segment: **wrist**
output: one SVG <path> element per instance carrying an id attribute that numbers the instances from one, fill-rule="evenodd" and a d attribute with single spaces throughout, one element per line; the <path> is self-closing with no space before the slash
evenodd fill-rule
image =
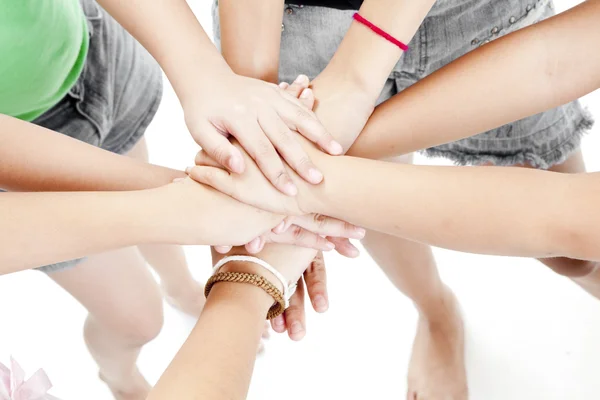
<path id="1" fill-rule="evenodd" d="M 253 285 L 233 282 L 218 282 L 212 288 L 207 300 L 211 302 L 217 301 L 224 304 L 228 304 L 234 307 L 238 308 L 242 307 L 246 311 L 256 315 L 262 320 L 267 313 L 269 309 L 273 304 L 273 298 L 262 289 Z"/>

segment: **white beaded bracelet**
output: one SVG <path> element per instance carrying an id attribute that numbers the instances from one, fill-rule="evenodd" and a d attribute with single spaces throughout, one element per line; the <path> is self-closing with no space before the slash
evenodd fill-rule
<path id="1" fill-rule="evenodd" d="M 239 261 L 253 263 L 262 267 L 274 275 L 281 283 L 283 287 L 283 294 L 285 301 L 285 308 L 289 308 L 289 301 L 291 297 L 295 292 L 297 287 L 297 282 L 289 283 L 283 275 L 268 263 L 265 261 L 256 257 L 248 256 L 235 255 L 226 257 L 217 262 L 217 263 L 213 268 L 213 275 L 217 273 L 221 267 L 230 262 Z"/>

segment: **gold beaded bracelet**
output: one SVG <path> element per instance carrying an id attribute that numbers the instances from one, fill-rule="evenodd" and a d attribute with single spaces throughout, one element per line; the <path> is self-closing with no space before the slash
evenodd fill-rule
<path id="1" fill-rule="evenodd" d="M 233 272 L 221 272 L 213 275 L 207 282 L 205 288 L 205 296 L 208 297 L 213 285 L 219 282 L 247 283 L 253 285 L 262 289 L 274 299 L 275 303 L 269 310 L 267 314 L 267 319 L 272 319 L 282 314 L 285 309 L 285 300 L 281 291 L 267 279 L 257 274 Z"/>

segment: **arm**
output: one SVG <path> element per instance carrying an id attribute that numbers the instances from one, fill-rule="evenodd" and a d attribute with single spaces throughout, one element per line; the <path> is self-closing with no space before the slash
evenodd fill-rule
<path id="1" fill-rule="evenodd" d="M 140 244 L 160 243 L 171 244 L 240 245 L 246 243 L 277 225 L 283 217 L 262 211 L 240 203 L 211 189 L 188 180 L 158 188 L 136 191 L 106 192 L 20 193 L 0 193 L 0 220 L 2 224 L 0 231 L 0 240 L 3 244 L 0 254 L 0 274 L 8 273 L 96 253 L 109 249 Z M 241 220 L 248 222 L 239 226 Z"/>
<path id="2" fill-rule="evenodd" d="M 235 176 L 210 167 L 196 167 L 189 172 L 195 180 L 205 183 L 241 201 L 275 212 L 282 206 L 289 210 L 296 206 L 299 212 L 311 212 L 330 215 L 357 225 L 408 239 L 455 250 L 476 253 L 530 257 L 564 256 L 577 259 L 600 260 L 600 251 L 597 245 L 600 235 L 597 229 L 600 219 L 597 212 L 597 205 L 600 200 L 600 174 L 562 174 L 545 171 L 502 167 L 441 167 L 401 165 L 351 157 L 330 157 L 311 147 L 308 152 L 325 174 L 325 181 L 316 188 L 301 184 L 298 199 L 284 198 L 266 185 L 260 185 L 262 178 L 260 174 L 248 172 L 243 176 Z M 402 182 L 395 186 L 389 182 Z"/>
<path id="3" fill-rule="evenodd" d="M 12 191 L 113 191 L 142 189 L 162 186 L 177 178 L 185 177 L 184 172 L 153 165 L 109 152 L 36 125 L 0 114 L 0 187 Z"/>
<path id="4" fill-rule="evenodd" d="M 275 187 L 289 195 L 294 195 L 295 189 L 276 151 L 304 178 L 315 184 L 320 182 L 311 172 L 314 168 L 298 144 L 289 141 L 288 127 L 294 127 L 333 154 L 339 153 L 339 148 L 315 117 L 304 109 L 297 100 L 284 95 L 280 89 L 268 83 L 234 74 L 208 37 L 184 0 L 156 0 L 150 8 L 144 0 L 100 0 L 101 5 L 146 47 L 162 67 L 172 84 L 183 107 L 187 125 L 194 139 L 221 165 L 236 173 L 242 173 L 245 167 L 241 156 L 226 138 L 229 134 L 236 137 L 252 157 L 258 161 L 259 166 Z"/>
<path id="5" fill-rule="evenodd" d="M 281 28 L 284 5 L 284 0 L 261 0 L 255 1 L 247 0 L 242 2 L 233 0 L 220 0 L 219 5 L 219 10 L 221 34 L 221 48 L 223 56 L 233 71 L 241 75 L 274 83 L 278 83 L 278 68 L 281 37 Z"/>
<path id="6" fill-rule="evenodd" d="M 467 137 L 571 101 L 600 87 L 600 53 L 588 51 L 600 41 L 600 30 L 597 22 L 600 17 L 600 0 L 586 2 L 552 18 L 494 41 L 466 55 L 419 82 L 378 107 L 348 154 L 359 157 L 379 159 L 407 153 Z"/>
<path id="7" fill-rule="evenodd" d="M 196 326 L 185 343 L 150 394 L 147 400 L 194 399 L 215 400 L 219 399 L 241 400 L 246 398 L 256 355 L 256 351 L 264 325 L 264 318 L 273 301 L 264 291 L 249 285 L 222 282 L 215 285 L 208 298 L 204 309 Z M 314 255 L 312 250 L 296 253 L 294 258 L 289 258 L 289 247 L 271 246 L 261 253 L 260 257 L 276 268 L 290 281 L 297 281 Z M 221 271 L 230 271 L 256 273 L 266 277 L 281 289 L 280 283 L 265 270 L 250 263 L 241 263 L 233 262 L 225 265 Z"/>

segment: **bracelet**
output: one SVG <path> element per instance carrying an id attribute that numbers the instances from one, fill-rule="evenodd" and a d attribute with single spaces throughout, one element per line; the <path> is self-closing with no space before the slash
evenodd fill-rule
<path id="1" fill-rule="evenodd" d="M 282 274 L 265 261 L 256 257 L 235 255 L 233 256 L 229 256 L 222 259 L 213 267 L 213 274 L 216 274 L 221 267 L 227 263 L 236 261 L 249 262 L 253 263 L 262 267 L 271 273 L 281 282 L 283 289 L 283 295 L 285 303 L 285 309 L 289 308 L 289 301 L 292 295 L 295 293 L 297 286 L 296 282 L 290 284 Z"/>
<path id="2" fill-rule="evenodd" d="M 353 15 L 354 20 L 364 25 L 370 29 L 375 33 L 380 36 L 392 43 L 404 51 L 408 51 L 409 46 L 398 40 L 360 15 L 358 12 Z"/>
<path id="3" fill-rule="evenodd" d="M 208 297 L 212 288 L 216 283 L 221 282 L 247 283 L 253 285 L 262 289 L 274 299 L 275 303 L 269 310 L 266 317 L 270 320 L 282 314 L 286 309 L 283 295 L 280 290 L 276 287 L 267 279 L 257 274 L 253 274 L 234 272 L 225 272 L 223 273 L 218 273 L 210 277 L 205 286 L 205 296 Z"/>

